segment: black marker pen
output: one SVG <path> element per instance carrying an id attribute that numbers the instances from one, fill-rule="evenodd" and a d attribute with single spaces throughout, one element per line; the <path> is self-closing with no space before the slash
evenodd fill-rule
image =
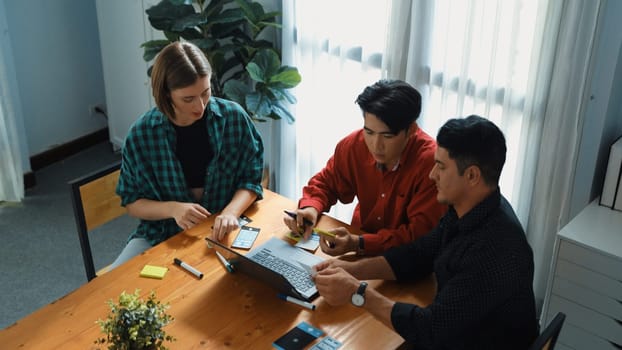
<path id="1" fill-rule="evenodd" d="M 285 210 L 283 211 L 289 216 L 294 219 L 297 219 L 297 214 L 291 211 Z M 303 219 L 304 224 L 309 226 L 313 226 L 313 222 L 312 222 L 306 218 Z"/>
<path id="2" fill-rule="evenodd" d="M 202 273 L 193 267 L 189 265 L 177 258 L 174 258 L 174 264 L 175 264 L 183 268 L 194 275 L 200 279 L 204 278 L 203 277 L 203 273 Z"/>

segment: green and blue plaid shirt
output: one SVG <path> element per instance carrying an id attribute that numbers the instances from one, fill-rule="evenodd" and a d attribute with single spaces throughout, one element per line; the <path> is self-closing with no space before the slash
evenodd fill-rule
<path id="1" fill-rule="evenodd" d="M 204 192 L 200 204 L 213 214 L 220 211 L 229 203 L 237 189 L 246 189 L 255 192 L 260 200 L 262 198 L 263 142 L 253 123 L 244 110 L 236 103 L 211 96 L 205 112 L 206 122 L 210 145 L 215 155 L 207 165 Z M 161 201 L 195 202 L 187 185 L 181 164 L 175 154 L 176 142 L 176 134 L 172 123 L 155 107 L 141 116 L 131 127 L 123 147 L 121 173 L 116 191 L 121 198 L 124 206 L 142 198 Z M 143 220 L 129 238 L 145 238 L 152 245 L 158 244 L 182 230 L 173 219 L 152 221 Z"/>

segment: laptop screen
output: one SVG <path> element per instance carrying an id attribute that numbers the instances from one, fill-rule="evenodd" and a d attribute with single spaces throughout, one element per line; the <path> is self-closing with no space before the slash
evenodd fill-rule
<path id="1" fill-rule="evenodd" d="M 309 274 L 298 262 L 311 266 L 321 262 L 322 258 L 292 246 L 283 240 L 273 237 L 261 245 L 253 249 L 245 256 L 219 242 L 206 237 L 207 241 L 223 256 L 232 267 L 234 271 L 239 271 L 268 284 L 281 293 L 305 300 L 314 300 L 318 294 Z"/>

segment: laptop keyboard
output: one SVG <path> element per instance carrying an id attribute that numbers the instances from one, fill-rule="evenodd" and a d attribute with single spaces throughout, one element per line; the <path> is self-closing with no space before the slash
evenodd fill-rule
<path id="1" fill-rule="evenodd" d="M 302 269 L 296 267 L 284 260 L 271 254 L 269 250 L 265 249 L 262 249 L 255 254 L 252 259 L 264 266 L 282 275 L 300 292 L 304 293 L 314 287 L 314 284 L 309 275 L 305 273 Z"/>

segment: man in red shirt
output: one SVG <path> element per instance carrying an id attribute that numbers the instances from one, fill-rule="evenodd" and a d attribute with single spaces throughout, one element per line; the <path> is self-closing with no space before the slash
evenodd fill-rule
<path id="1" fill-rule="evenodd" d="M 337 236 L 329 243 L 320 238 L 322 251 L 333 256 L 353 251 L 360 255 L 377 255 L 392 247 L 410 242 L 428 233 L 436 224 L 447 208 L 437 201 L 435 184 L 428 176 L 434 165 L 435 140 L 418 127 L 416 122 L 421 110 L 421 94 L 409 84 L 399 80 L 381 80 L 365 89 L 355 100 L 363 112 L 364 127 L 348 135 L 337 144 L 333 155 L 322 170 L 312 177 L 304 188 L 302 197 L 299 201 L 295 218 L 288 216 L 284 218 L 285 224 L 294 232 L 302 233 L 308 239 L 320 215 L 337 202 L 350 203 L 358 197 L 358 203 L 354 211 L 351 225 L 366 232 L 359 236 L 349 233 L 344 227 L 331 230 Z"/>

